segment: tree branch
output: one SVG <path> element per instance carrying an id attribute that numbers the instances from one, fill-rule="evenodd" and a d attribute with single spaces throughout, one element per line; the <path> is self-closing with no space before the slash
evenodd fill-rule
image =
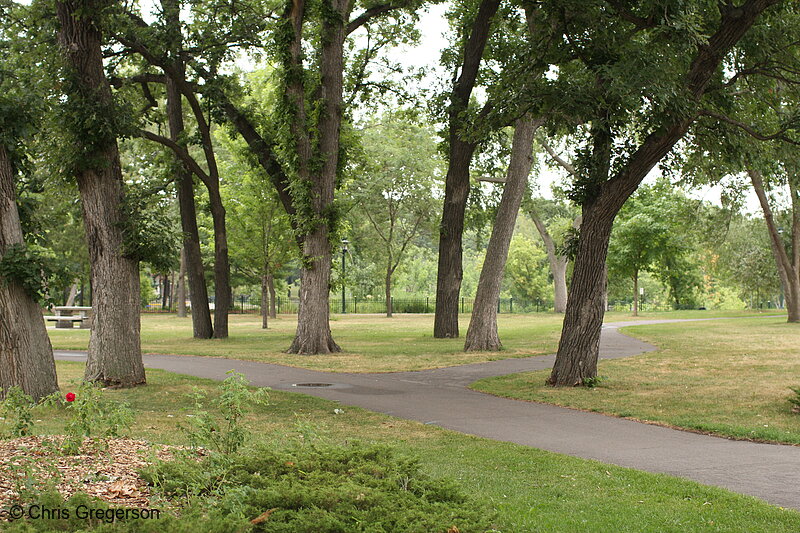
<path id="1" fill-rule="evenodd" d="M 793 140 L 784 134 L 791 128 L 787 126 L 772 134 L 765 134 L 758 131 L 753 127 L 723 114 L 708 110 L 702 110 L 697 113 L 701 116 L 708 116 L 737 127 L 756 139 L 762 141 L 781 140 L 796 145 L 800 145 L 800 142 Z"/>
<path id="2" fill-rule="evenodd" d="M 540 143 L 545 150 L 556 163 L 567 171 L 572 177 L 577 178 L 579 177 L 577 172 L 574 166 L 569 162 L 560 157 L 554 150 L 544 137 L 539 138 Z"/>
<path id="3" fill-rule="evenodd" d="M 201 168 L 197 162 L 189 153 L 186 148 L 168 138 L 146 130 L 140 130 L 139 135 L 144 138 L 160 144 L 170 149 L 181 161 L 188 170 L 193 173 L 207 186 L 212 182 L 211 177 Z"/>
<path id="4" fill-rule="evenodd" d="M 404 1 L 392 2 L 385 4 L 374 6 L 368 9 L 347 24 L 345 31 L 346 35 L 348 35 L 370 21 L 372 19 L 391 11 L 409 6 L 412 2 L 408 0 Z"/>

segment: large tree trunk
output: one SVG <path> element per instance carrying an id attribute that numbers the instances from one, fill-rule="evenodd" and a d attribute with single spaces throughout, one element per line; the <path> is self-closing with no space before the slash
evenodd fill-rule
<path id="1" fill-rule="evenodd" d="M 800 265 L 794 259 L 795 254 L 794 249 L 791 260 L 785 248 L 764 188 L 763 178 L 760 172 L 752 168 L 748 168 L 748 173 L 761 206 L 770 238 L 771 249 L 774 257 L 783 289 L 788 317 L 788 322 L 800 322 Z M 795 233 L 797 224 L 794 209 L 798 201 L 793 200 L 793 242 L 795 238 Z M 794 193 L 794 189 L 789 192 Z"/>
<path id="2" fill-rule="evenodd" d="M 331 268 L 331 251 L 326 227 L 320 227 L 313 233 L 305 237 L 304 258 L 308 265 L 301 270 L 300 297 L 298 315 L 298 323 L 295 338 L 288 352 L 299 354 L 323 354 L 339 352 L 340 348 L 334 341 L 331 333 L 329 321 L 329 299 Z"/>
<path id="3" fill-rule="evenodd" d="M 4 398 L 9 388 L 17 386 L 36 401 L 58 390 L 56 373 L 52 349 L 40 308 L 37 302 L 14 279 L 0 279 L 0 399 Z M 0 143 L 0 260 L 11 245 L 24 245 L 23 235 L 16 203 L 16 194 L 13 168 L 6 147 Z"/>
<path id="4" fill-rule="evenodd" d="M 607 212 L 596 207 L 584 208 L 577 258 L 568 295 L 568 301 L 558 353 L 570 355 L 557 357 L 549 382 L 555 385 L 579 385 L 586 379 L 596 377 L 596 372 L 600 335 L 605 308 L 605 264 L 609 240 L 614 217 Z"/>
<path id="5" fill-rule="evenodd" d="M 298 325 L 294 340 L 288 352 L 302 354 L 325 354 L 341 350 L 332 337 L 329 321 L 329 303 L 332 254 L 329 239 L 332 231 L 330 213 L 333 206 L 335 185 L 338 174 L 342 109 L 345 27 L 352 6 L 350 0 L 324 0 L 323 8 L 328 14 L 323 17 L 320 62 L 320 113 L 318 121 L 318 154 L 312 153 L 311 136 L 307 128 L 306 97 L 303 79 L 296 74 L 303 68 L 303 27 L 305 16 L 305 1 L 294 0 L 287 5 L 286 16 L 293 34 L 285 59 L 293 74 L 288 80 L 286 96 L 295 109 L 290 127 L 296 143 L 299 180 L 307 182 L 313 193 L 301 201 L 308 202 L 307 208 L 316 219 L 313 228 L 304 234 Z M 314 154 L 322 159 L 319 163 L 313 162 Z"/>
<path id="6" fill-rule="evenodd" d="M 84 148 L 85 159 L 78 164 L 77 177 L 91 265 L 94 315 L 91 329 L 85 375 L 87 380 L 110 386 L 134 386 L 146 382 L 140 347 L 140 303 L 138 262 L 123 256 L 121 206 L 123 199 L 123 181 L 116 138 L 110 135 Z M 111 91 L 103 69 L 99 23 L 92 15 L 100 6 L 84 1 L 56 2 L 59 25 L 58 40 L 68 66 L 73 72 L 65 85 L 68 101 L 90 107 L 103 106 L 107 113 L 113 105 Z M 76 142 L 86 142 L 80 136 Z"/>
<path id="7" fill-rule="evenodd" d="M 543 121 L 524 118 L 516 121 L 512 147 L 512 151 L 503 193 L 487 249 L 465 342 L 465 351 L 498 351 L 501 346 L 497 328 L 497 305 L 510 243 L 519 209 L 524 193 L 532 163 L 532 150 L 534 134 Z"/>
<path id="8" fill-rule="evenodd" d="M 465 44 L 464 57 L 460 75 L 453 88 L 449 114 L 449 141 L 448 170 L 445 182 L 445 194 L 440 232 L 434 326 L 434 338 L 454 338 L 459 336 L 458 318 L 460 289 L 463 276 L 462 263 L 462 243 L 465 211 L 470 187 L 470 165 L 477 143 L 461 140 L 461 130 L 464 126 L 463 114 L 467 109 L 490 30 L 492 20 L 499 6 L 499 0 L 483 0 L 480 5 L 468 39 Z"/>
<path id="9" fill-rule="evenodd" d="M 185 248 L 182 246 L 180 254 L 180 264 L 177 283 L 177 316 L 183 318 L 187 316 L 186 295 L 186 255 Z"/>

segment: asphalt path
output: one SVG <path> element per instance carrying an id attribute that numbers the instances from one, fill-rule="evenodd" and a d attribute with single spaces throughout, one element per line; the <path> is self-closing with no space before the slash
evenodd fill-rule
<path id="1" fill-rule="evenodd" d="M 553 367 L 554 355 L 511 359 L 421 371 L 373 374 L 331 373 L 272 364 L 213 357 L 162 355 L 144 355 L 144 366 L 221 381 L 229 369 L 241 372 L 256 386 L 303 393 L 336 401 L 346 406 L 355 406 L 464 433 L 501 441 L 505 441 L 650 472 L 670 474 L 760 498 L 775 505 L 800 510 L 800 447 L 737 441 L 666 428 L 603 415 L 536 403 L 500 398 L 470 390 L 467 385 L 479 379 Z M 609 323 L 603 327 L 600 352 L 602 359 L 627 357 L 655 350 L 654 346 L 620 333 L 618 327 L 685 321 L 680 319 Z M 55 351 L 58 360 L 85 361 L 85 352 Z"/>

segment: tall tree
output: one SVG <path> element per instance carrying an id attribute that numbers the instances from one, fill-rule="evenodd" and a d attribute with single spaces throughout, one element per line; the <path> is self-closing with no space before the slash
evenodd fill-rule
<path id="1" fill-rule="evenodd" d="M 581 205 L 583 218 L 565 319 L 556 360 L 548 383 L 555 386 L 574 386 L 596 376 L 600 334 L 604 312 L 604 267 L 613 220 L 623 204 L 650 171 L 687 133 L 705 104 L 709 92 L 718 93 L 727 89 L 721 73 L 723 63 L 736 45 L 765 12 L 780 0 L 748 0 L 740 5 L 729 2 L 718 2 L 715 9 L 691 2 L 666 6 L 608 4 L 602 2 L 577 5 L 567 21 L 566 37 L 576 50 L 579 70 L 588 80 L 590 108 L 586 147 L 580 164 L 587 169 L 573 191 L 573 198 Z M 696 23 L 691 28 L 673 26 L 671 21 L 691 16 Z M 620 92 L 618 84 L 624 80 L 628 88 Z M 614 149 L 621 144 L 625 146 L 620 154 Z M 670 48 L 671 54 L 662 54 L 665 46 Z M 643 108 L 640 104 L 643 98 L 650 101 Z"/>
<path id="2" fill-rule="evenodd" d="M 470 187 L 470 165 L 479 141 L 469 137 L 466 131 L 470 125 L 468 110 L 486 45 L 490 35 L 492 22 L 500 5 L 500 0 L 481 0 L 467 31 L 457 75 L 450 96 L 448 111 L 448 169 L 445 180 L 445 193 L 440 231 L 435 314 L 434 321 L 434 338 L 451 338 L 459 336 L 458 318 L 460 289 L 463 276 L 462 260 L 464 221 L 465 213 Z M 485 116 L 491 108 L 486 106 L 478 115 Z"/>
<path id="3" fill-rule="evenodd" d="M 30 143 L 35 124 L 28 100 L 32 96 L 20 82 L 21 70 L 16 62 L 21 56 L 21 50 L 8 41 L 4 27 L 0 32 L 0 398 L 4 397 L 10 388 L 16 386 L 36 400 L 58 390 L 53 352 L 37 298 L 42 297 L 31 288 L 43 288 L 40 272 L 42 266 L 32 263 L 33 258 L 26 246 L 17 205 L 17 176 L 26 157 L 25 142 Z M 0 17 L 8 15 L 0 5 Z"/>
<path id="4" fill-rule="evenodd" d="M 211 338 L 215 329 L 212 325 L 205 277 L 200 248 L 200 240 L 197 222 L 193 174 L 176 156 L 177 161 L 174 168 L 183 237 L 181 268 L 188 280 L 194 338 L 204 339 Z M 169 0 L 161 1 L 166 31 L 166 46 L 177 79 L 185 78 L 185 70 L 184 61 L 181 56 L 183 34 L 180 22 L 180 2 Z M 173 77 L 167 77 L 166 82 L 166 108 L 170 140 L 178 145 L 185 144 L 185 130 L 181 90 Z M 184 293 L 183 298 L 179 303 L 185 315 L 185 289 L 183 272 L 179 282 Z"/>
<path id="5" fill-rule="evenodd" d="M 104 72 L 102 53 L 102 16 L 112 3 L 105 0 L 73 0 L 56 3 L 59 48 L 65 62 L 62 83 L 64 98 L 61 111 L 71 153 L 69 171 L 77 177 L 90 256 L 94 314 L 90 336 L 85 376 L 88 381 L 99 382 L 109 386 L 133 386 L 146 383 L 140 347 L 139 286 L 138 260 L 124 255 L 123 182 L 116 136 L 118 111 L 115 107 L 110 86 Z"/>
<path id="6" fill-rule="evenodd" d="M 771 247 L 784 293 L 788 318 L 788 322 L 800 322 L 800 182 L 800 178 L 791 170 L 786 180 L 788 187 L 790 199 L 790 226 L 786 232 L 789 236 L 791 242 L 788 252 L 783 239 L 784 230 L 780 228 L 767 195 L 764 178 L 759 170 L 751 166 L 747 172 L 760 203 L 770 240 Z"/>
<path id="7" fill-rule="evenodd" d="M 465 344 L 465 351 L 500 350 L 501 344 L 497 328 L 497 305 L 506 261 L 515 223 L 524 194 L 531 169 L 533 158 L 532 154 L 534 135 L 545 120 L 525 117 L 518 120 L 515 125 L 511 156 L 501 201 L 496 215 L 492 232 L 486 251 L 486 256 L 481 273 Z"/>
<path id="8" fill-rule="evenodd" d="M 149 91 L 148 83 L 160 83 L 166 86 L 168 120 L 170 133 L 169 138 L 144 129 L 140 133 L 144 138 L 157 142 L 172 150 L 182 165 L 176 170 L 190 288 L 193 307 L 193 323 L 196 336 L 200 338 L 228 338 L 228 315 L 231 304 L 231 292 L 225 208 L 220 193 L 220 178 L 211 131 L 212 127 L 204 110 L 195 85 L 187 79 L 186 68 L 187 58 L 196 61 L 195 52 L 181 39 L 185 29 L 180 19 L 182 4 L 179 0 L 163 0 L 162 5 L 163 20 L 158 25 L 149 25 L 135 13 L 127 13 L 128 24 L 119 27 L 115 37 L 122 44 L 162 71 L 163 75 L 142 74 L 127 80 L 140 83 L 152 106 L 156 104 Z M 207 187 L 214 230 L 214 262 L 215 302 L 213 334 L 208 311 L 207 295 L 199 252 L 199 239 L 197 231 L 192 173 Z M 182 107 L 183 98 L 187 101 L 194 117 L 205 168 L 198 163 L 188 149 Z M 220 61 L 219 48 L 211 45 L 209 51 L 211 61 Z M 194 304 L 197 308 L 195 317 Z"/>

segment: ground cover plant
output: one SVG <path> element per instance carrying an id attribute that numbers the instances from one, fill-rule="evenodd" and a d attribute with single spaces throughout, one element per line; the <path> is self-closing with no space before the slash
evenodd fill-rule
<path id="1" fill-rule="evenodd" d="M 474 389 L 506 397 L 550 403 L 738 438 L 800 444 L 800 416 L 792 412 L 792 388 L 797 386 L 800 373 L 800 354 L 796 351 L 800 338 L 800 328 L 794 324 L 787 324 L 783 318 L 744 318 L 734 320 L 635 326 L 621 330 L 660 347 L 658 351 L 618 360 L 600 362 L 599 374 L 606 377 L 593 388 L 551 388 L 544 385 L 548 372 L 531 372 L 482 380 L 472 385 Z"/>
<path id="2" fill-rule="evenodd" d="M 800 513 L 768 505 L 755 499 L 668 476 L 650 474 L 505 443 L 476 438 L 303 395 L 270 390 L 268 405 L 255 405 L 241 420 L 254 431 L 248 448 L 242 448 L 242 463 L 221 463 L 223 468 L 247 479 L 248 466 L 263 460 L 286 468 L 310 461 L 322 450 L 333 448 L 340 454 L 393 456 L 400 466 L 417 459 L 420 479 L 449 479 L 474 499 L 474 511 L 482 508 L 496 530 L 505 532 L 536 531 L 737 531 L 790 532 L 800 528 Z M 191 394 L 199 389 L 207 395 L 205 406 L 211 416 L 222 415 L 212 401 L 222 395 L 219 383 L 148 369 L 148 386 L 135 389 L 102 391 L 111 399 L 129 404 L 136 417 L 127 436 L 170 445 L 189 445 L 188 434 L 176 430 L 176 424 L 190 420 L 196 409 Z M 250 521 L 277 506 L 265 501 L 257 516 L 254 509 L 238 504 L 234 491 L 221 499 L 231 504 L 216 508 L 228 513 L 223 517 L 206 504 L 184 506 L 181 520 L 168 516 L 165 521 L 146 521 L 96 525 L 98 531 L 194 531 L 203 523 L 204 531 L 259 531 Z M 35 407 L 32 431 L 37 434 L 59 431 L 63 425 L 47 407 Z M 18 531 L 64 531 L 86 526 L 86 522 L 15 522 Z M 63 391 L 69 390 L 69 381 L 82 375 L 81 363 L 57 363 Z M 160 477 L 172 480 L 172 488 L 191 477 L 192 470 L 173 465 L 173 474 Z M 107 504 L 93 503 L 101 509 Z"/>
<path id="3" fill-rule="evenodd" d="M 433 315 L 397 315 L 390 319 L 377 315 L 334 315 L 331 323 L 334 336 L 344 351 L 336 354 L 299 356 L 285 353 L 291 342 L 296 328 L 296 316 L 284 315 L 270 322 L 270 329 L 262 331 L 260 318 L 255 315 L 231 315 L 229 339 L 196 339 L 192 338 L 191 319 L 168 314 L 142 315 L 142 348 L 145 353 L 221 356 L 338 372 L 374 372 L 407 371 L 474 363 L 506 358 L 531 356 L 552 353 L 556 351 L 563 315 L 539 313 L 535 314 L 502 314 L 497 317 L 504 349 L 497 352 L 463 352 L 464 339 L 433 339 Z M 48 331 L 55 349 L 85 350 L 88 342 L 89 330 L 50 329 Z M 691 311 L 642 313 L 638 319 L 661 318 L 701 318 L 755 314 L 744 311 Z M 608 313 L 606 321 L 631 320 L 628 313 Z M 460 315 L 462 329 L 466 330 L 470 315 Z"/>

